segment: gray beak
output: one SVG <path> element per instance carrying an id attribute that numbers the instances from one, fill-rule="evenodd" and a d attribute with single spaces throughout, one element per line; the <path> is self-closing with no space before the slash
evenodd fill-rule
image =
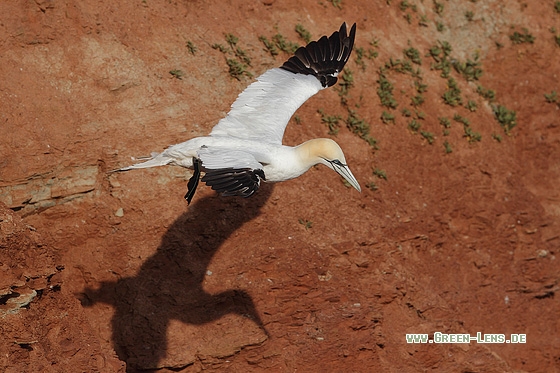
<path id="1" fill-rule="evenodd" d="M 334 170 L 339 174 L 353 187 L 360 192 L 361 192 L 361 188 L 358 182 L 352 173 L 347 165 L 340 165 L 332 163 L 331 163 L 333 167 Z"/>

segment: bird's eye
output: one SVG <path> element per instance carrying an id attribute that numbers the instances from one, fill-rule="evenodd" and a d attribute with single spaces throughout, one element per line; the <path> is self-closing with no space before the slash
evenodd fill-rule
<path id="1" fill-rule="evenodd" d="M 331 162 L 335 164 L 338 166 L 343 167 L 344 165 L 339 161 L 341 160 L 336 159 Z"/>

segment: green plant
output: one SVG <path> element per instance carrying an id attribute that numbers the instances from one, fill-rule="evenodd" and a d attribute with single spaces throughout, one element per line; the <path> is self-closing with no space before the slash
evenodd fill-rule
<path id="1" fill-rule="evenodd" d="M 366 184 L 366 187 L 371 190 L 374 191 L 378 190 L 378 186 L 374 183 L 376 182 L 371 181 Z"/>
<path id="2" fill-rule="evenodd" d="M 251 60 L 247 54 L 244 50 L 237 46 L 239 39 L 238 37 L 230 33 L 225 35 L 226 42 L 229 46 L 230 49 L 240 61 L 250 66 L 251 64 Z M 212 48 L 217 49 L 221 52 L 225 54 L 229 53 L 228 49 L 221 44 L 217 44 L 212 45 Z"/>
<path id="3" fill-rule="evenodd" d="M 364 55 L 364 48 L 362 47 L 358 47 L 360 48 L 355 48 L 354 51 L 356 55 L 356 64 L 361 67 L 364 72 L 366 68 L 365 63 L 363 59 Z"/>
<path id="4" fill-rule="evenodd" d="M 468 100 L 467 104 L 465 106 L 468 110 L 472 112 L 476 112 L 478 107 L 478 106 L 475 101 L 471 100 Z"/>
<path id="5" fill-rule="evenodd" d="M 397 59 L 390 58 L 389 61 L 386 62 L 384 68 L 392 70 L 401 73 L 411 73 L 413 72 L 413 68 L 411 63 L 409 60 L 405 60 Z"/>
<path id="6" fill-rule="evenodd" d="M 435 0 L 433 2 L 434 7 L 434 11 L 437 15 L 441 16 L 444 10 L 444 4 Z"/>
<path id="7" fill-rule="evenodd" d="M 496 133 L 492 134 L 492 138 L 498 142 L 501 143 L 502 139 L 502 136 L 498 134 L 494 134 Z"/>
<path id="8" fill-rule="evenodd" d="M 214 49 L 216 49 L 225 54 L 226 53 L 228 52 L 227 48 L 223 45 L 218 43 L 216 43 L 211 46 Z"/>
<path id="9" fill-rule="evenodd" d="M 475 52 L 473 60 L 467 59 L 467 62 L 454 61 L 452 64 L 456 71 L 465 77 L 467 81 L 477 80 L 483 75 L 483 70 L 480 68 L 481 64 L 479 60 L 479 55 Z"/>
<path id="10" fill-rule="evenodd" d="M 246 75 L 248 77 L 252 77 L 252 74 L 248 71 L 247 70 L 247 66 L 240 62 L 240 61 L 233 59 L 228 58 L 227 57 L 226 62 L 229 68 L 229 75 L 238 80 L 241 80 L 242 75 Z"/>
<path id="11" fill-rule="evenodd" d="M 482 138 L 481 134 L 477 132 L 473 131 L 471 127 L 467 125 L 465 125 L 464 128 L 465 135 L 463 136 L 467 138 L 469 143 L 478 142 L 480 142 Z"/>
<path id="12" fill-rule="evenodd" d="M 383 123 L 387 124 L 391 122 L 394 124 L 395 122 L 395 116 L 392 114 L 386 111 L 383 111 L 381 117 L 381 121 L 382 119 Z"/>
<path id="13" fill-rule="evenodd" d="M 225 35 L 225 39 L 231 49 L 234 49 L 235 45 L 238 43 L 239 39 L 234 35 L 230 33 L 229 33 Z"/>
<path id="14" fill-rule="evenodd" d="M 410 8 L 412 10 L 415 12 L 417 11 L 417 7 L 415 4 L 411 4 L 407 1 L 409 0 L 403 0 L 399 5 L 399 7 L 401 11 L 405 11 Z"/>
<path id="15" fill-rule="evenodd" d="M 442 96 L 445 103 L 449 105 L 454 107 L 462 104 L 461 91 L 458 86 L 457 83 L 453 77 L 449 77 L 448 82 L 448 89 Z"/>
<path id="16" fill-rule="evenodd" d="M 441 32 L 445 31 L 445 26 L 441 21 L 437 21 L 435 22 L 436 26 L 436 30 L 439 32 Z"/>
<path id="17" fill-rule="evenodd" d="M 448 154 L 453 152 L 451 151 L 453 151 L 451 146 L 449 142 L 447 141 L 446 140 L 443 144 L 443 145 L 445 149 L 445 153 Z"/>
<path id="18" fill-rule="evenodd" d="M 301 219 L 298 220 L 299 224 L 303 225 L 306 230 L 307 230 L 313 227 L 313 222 L 306 219 L 299 218 Z"/>
<path id="19" fill-rule="evenodd" d="M 251 60 L 247 53 L 237 45 L 240 39 L 233 34 L 229 33 L 224 36 L 229 48 L 219 43 L 212 44 L 212 48 L 221 51 L 226 57 L 226 62 L 228 66 L 230 76 L 240 81 L 242 76 L 252 77 L 253 75 L 246 69 L 251 65 Z M 230 58 L 226 56 L 233 54 L 237 58 Z"/>
<path id="20" fill-rule="evenodd" d="M 415 88 L 418 93 L 423 93 L 427 91 L 427 84 L 423 84 L 420 80 L 415 80 L 414 82 Z"/>
<path id="21" fill-rule="evenodd" d="M 284 36 L 278 33 L 272 37 L 272 39 L 278 49 L 289 54 L 293 54 L 299 47 L 300 46 L 296 43 L 291 42 L 287 40 Z"/>
<path id="22" fill-rule="evenodd" d="M 401 114 L 405 117 L 410 117 L 412 116 L 412 112 L 407 108 L 403 108 L 401 111 Z"/>
<path id="23" fill-rule="evenodd" d="M 238 60 L 245 64 L 249 66 L 251 66 L 251 60 L 246 51 L 245 51 L 238 47 L 237 46 L 234 50 L 234 53 Z"/>
<path id="24" fill-rule="evenodd" d="M 378 52 L 371 49 L 367 49 L 367 54 L 366 56 L 366 52 L 363 47 L 355 48 L 355 50 L 354 51 L 356 55 L 356 64 L 361 67 L 364 72 L 366 69 L 365 60 L 364 62 L 364 57 L 371 59 L 375 58 L 378 56 Z"/>
<path id="25" fill-rule="evenodd" d="M 368 137 L 364 139 L 368 144 L 371 148 L 376 150 L 379 149 L 379 145 L 377 145 L 377 139 L 373 137 L 369 136 Z"/>
<path id="26" fill-rule="evenodd" d="M 429 144 L 433 144 L 433 143 L 435 139 L 434 134 L 430 132 L 426 131 L 420 131 L 420 134 L 427 140 Z"/>
<path id="27" fill-rule="evenodd" d="M 426 116 L 425 117 L 425 113 L 421 111 L 415 110 L 415 112 L 417 119 L 419 119 L 424 120 Z"/>
<path id="28" fill-rule="evenodd" d="M 339 131 L 339 122 L 342 118 L 341 116 L 337 115 L 329 115 L 325 114 L 323 110 L 319 108 L 318 112 L 321 116 L 321 121 L 327 125 L 328 129 L 328 133 L 331 135 L 337 135 Z"/>
<path id="29" fill-rule="evenodd" d="M 302 39 L 308 44 L 311 42 L 312 37 L 310 32 L 304 28 L 304 26 L 300 24 L 298 24 L 295 26 L 295 30 Z"/>
<path id="30" fill-rule="evenodd" d="M 418 132 L 421 126 L 420 121 L 419 123 L 416 119 L 412 119 L 410 123 L 409 121 L 408 128 L 414 132 Z"/>
<path id="31" fill-rule="evenodd" d="M 439 41 L 438 39 L 438 44 L 431 47 L 429 51 L 429 53 L 432 57 L 436 57 L 436 62 L 438 59 L 442 59 L 446 57 L 449 57 L 451 52 L 452 52 L 452 48 L 450 44 L 446 41 Z"/>
<path id="32" fill-rule="evenodd" d="M 412 17 L 410 13 L 406 13 L 404 17 L 408 24 L 411 24 L 412 22 Z"/>
<path id="33" fill-rule="evenodd" d="M 474 18 L 474 12 L 470 11 L 466 11 L 465 13 L 465 17 L 469 22 L 473 20 Z"/>
<path id="34" fill-rule="evenodd" d="M 468 118 L 462 117 L 462 116 L 458 114 L 454 114 L 453 119 L 458 122 L 464 124 L 462 125 L 469 126 L 470 124 L 470 122 Z"/>
<path id="35" fill-rule="evenodd" d="M 266 49 L 273 57 L 279 54 L 278 48 L 276 46 L 274 42 L 270 41 L 264 36 L 259 36 L 259 40 L 263 43 Z"/>
<path id="36" fill-rule="evenodd" d="M 196 46 L 190 41 L 189 42 L 188 40 L 186 45 L 189 52 L 190 53 L 194 56 L 197 50 Z"/>
<path id="37" fill-rule="evenodd" d="M 339 9 L 342 9 L 342 0 L 328 0 L 332 5 Z"/>
<path id="38" fill-rule="evenodd" d="M 398 105 L 393 95 L 393 88 L 394 90 L 393 84 L 389 82 L 384 73 L 380 69 L 379 75 L 379 79 L 376 81 L 379 85 L 377 92 L 383 106 L 393 109 L 395 109 Z"/>
<path id="39" fill-rule="evenodd" d="M 441 117 L 439 118 L 438 118 L 441 125 L 445 128 L 449 128 L 451 127 L 451 123 L 449 119 L 445 117 Z"/>
<path id="40" fill-rule="evenodd" d="M 516 31 L 511 35 L 509 37 L 513 44 L 517 44 L 528 43 L 533 44 L 535 39 L 535 37 L 529 33 L 528 29 L 524 28 L 522 29 L 523 33 L 520 33 Z"/>
<path id="41" fill-rule="evenodd" d="M 340 77 L 340 83 L 336 89 L 338 92 L 340 98 L 343 105 L 347 105 L 347 100 L 350 88 L 353 86 L 354 82 L 353 74 L 351 70 L 347 67 L 343 68 L 343 73 Z"/>
<path id="42" fill-rule="evenodd" d="M 545 99 L 547 103 L 558 103 L 558 95 L 556 91 L 554 90 L 549 94 L 544 94 Z"/>
<path id="43" fill-rule="evenodd" d="M 517 125 L 516 118 L 516 112 L 512 110 L 508 110 L 505 106 L 500 105 L 496 105 L 492 107 L 492 108 L 496 118 L 500 125 L 504 130 L 504 132 L 508 135 L 510 134 L 512 129 Z"/>
<path id="44" fill-rule="evenodd" d="M 388 180 L 386 172 L 383 170 L 377 168 L 373 171 L 373 175 L 381 179 Z"/>
<path id="45" fill-rule="evenodd" d="M 420 106 L 423 102 L 424 104 L 424 96 L 421 94 L 417 94 L 411 98 L 411 105 L 415 107 Z"/>
<path id="46" fill-rule="evenodd" d="M 484 98 L 489 101 L 493 101 L 494 100 L 496 95 L 495 91 L 491 89 L 487 89 L 480 85 L 478 85 L 477 88 L 477 93 Z"/>
<path id="47" fill-rule="evenodd" d="M 554 6 L 555 11 L 558 13 L 560 13 L 560 1 L 555 1 Z"/>
<path id="48" fill-rule="evenodd" d="M 370 129 L 370 125 L 364 120 L 360 118 L 357 114 L 355 110 L 349 109 L 348 112 L 348 116 L 346 120 L 347 128 L 352 132 L 357 135 L 368 143 L 373 149 L 378 149 L 377 144 L 377 140 L 369 135 Z"/>
<path id="49" fill-rule="evenodd" d="M 444 41 L 438 41 L 438 44 L 433 46 L 429 49 L 428 55 L 432 57 L 435 62 L 431 66 L 432 69 L 442 71 L 441 77 L 448 78 L 450 74 L 451 68 L 451 63 L 449 59 L 450 54 L 452 50 L 451 46 L 448 42 Z"/>
<path id="50" fill-rule="evenodd" d="M 185 74 L 182 70 L 176 69 L 170 71 L 169 72 L 173 77 L 181 80 L 182 78 Z"/>
<path id="51" fill-rule="evenodd" d="M 419 26 L 424 27 L 428 27 L 429 24 L 428 19 L 426 15 L 421 15 L 418 22 Z"/>
<path id="52" fill-rule="evenodd" d="M 421 61 L 420 53 L 416 48 L 412 47 L 409 48 L 404 50 L 403 49 L 403 54 L 414 63 L 418 65 L 422 65 L 422 59 Z"/>

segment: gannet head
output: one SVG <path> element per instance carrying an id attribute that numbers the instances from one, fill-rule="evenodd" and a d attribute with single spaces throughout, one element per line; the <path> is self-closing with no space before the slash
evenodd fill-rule
<path id="1" fill-rule="evenodd" d="M 320 139 L 313 139 L 301 145 L 306 148 L 307 157 L 313 164 L 317 164 L 321 163 L 335 171 L 340 175 L 352 186 L 361 193 L 361 187 L 347 165 L 343 151 L 337 143 L 330 139 L 322 138 Z"/>

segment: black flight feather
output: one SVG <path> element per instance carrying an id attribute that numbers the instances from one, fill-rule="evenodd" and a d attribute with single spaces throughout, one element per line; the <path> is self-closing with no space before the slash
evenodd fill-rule
<path id="1" fill-rule="evenodd" d="M 200 169 L 201 161 L 197 158 L 193 158 L 193 165 L 194 171 L 192 176 L 189 180 L 187 185 L 188 189 L 188 190 L 184 197 L 187 201 L 189 205 L 196 191 L 197 187 L 199 183 L 200 175 L 201 174 Z"/>
<path id="2" fill-rule="evenodd" d="M 257 191 L 260 185 L 260 180 L 266 180 L 265 175 L 262 169 L 251 169 L 247 168 L 243 169 L 223 168 L 225 169 L 211 170 L 206 170 L 206 174 L 200 179 L 214 190 L 220 193 L 224 196 L 233 196 L 238 195 L 244 197 L 249 197 Z"/>
<path id="3" fill-rule="evenodd" d="M 338 31 L 336 31 L 329 37 L 323 36 L 317 41 L 310 42 L 307 46 L 298 48 L 293 56 L 284 63 L 281 68 L 294 73 L 299 73 L 309 75 L 314 75 L 321 83 L 324 88 L 334 85 L 337 81 L 337 75 L 341 72 L 349 58 L 353 47 L 356 30 L 356 23 L 352 27 L 348 35 L 346 25 L 344 22 Z"/>

